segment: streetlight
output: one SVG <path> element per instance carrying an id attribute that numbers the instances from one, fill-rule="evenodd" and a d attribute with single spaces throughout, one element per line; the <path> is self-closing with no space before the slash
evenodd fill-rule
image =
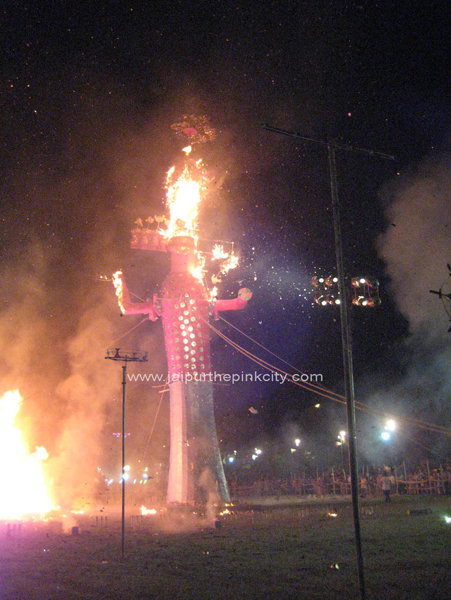
<path id="1" fill-rule="evenodd" d="M 121 361 L 124 363 L 122 368 L 123 372 L 122 387 L 123 392 L 122 395 L 122 473 L 121 477 L 122 485 L 122 528 L 121 532 L 122 544 L 122 559 L 124 559 L 125 553 L 125 482 L 128 477 L 127 468 L 125 464 L 125 411 L 126 389 L 126 371 L 128 362 L 147 362 L 148 353 L 137 352 L 135 351 L 131 352 L 121 351 L 119 347 L 113 350 L 107 350 L 107 356 L 104 358 L 115 361 Z"/>
<path id="2" fill-rule="evenodd" d="M 385 441 L 389 441 L 391 438 L 391 433 L 395 431 L 397 426 L 395 421 L 392 419 L 388 419 L 390 420 L 387 420 L 384 427 L 384 431 L 380 434 L 381 439 Z"/>

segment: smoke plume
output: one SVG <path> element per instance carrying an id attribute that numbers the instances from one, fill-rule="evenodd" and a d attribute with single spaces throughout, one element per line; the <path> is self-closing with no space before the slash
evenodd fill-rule
<path id="1" fill-rule="evenodd" d="M 373 396 L 371 403 L 399 413 L 414 415 L 426 421 L 444 425 L 449 424 L 451 416 L 449 397 L 451 390 L 450 362 L 451 351 L 446 310 L 450 305 L 444 306 L 437 295 L 430 294 L 430 290 L 443 289 L 444 293 L 451 292 L 451 281 L 447 267 L 451 259 L 451 157 L 445 156 L 438 160 L 425 162 L 395 183 L 386 188 L 383 195 L 386 202 L 387 231 L 378 239 L 378 250 L 386 265 L 386 270 L 391 282 L 391 291 L 399 310 L 409 322 L 409 334 L 399 348 L 399 370 L 397 381 Z M 433 454 L 443 458 L 447 445 L 447 438 L 434 434 L 422 434 L 400 423 L 401 433 L 405 441 L 422 439 Z"/>

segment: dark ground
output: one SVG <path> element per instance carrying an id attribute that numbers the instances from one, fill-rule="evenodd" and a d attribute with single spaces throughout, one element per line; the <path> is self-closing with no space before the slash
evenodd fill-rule
<path id="1" fill-rule="evenodd" d="M 219 525 L 211 518 L 190 512 L 183 515 L 164 512 L 146 517 L 126 515 L 125 556 L 122 560 L 120 513 L 84 515 L 66 524 L 69 533 L 63 533 L 61 521 L 22 524 L 21 532 L 2 522 L 0 528 L 1 600 L 117 600 L 180 600 L 344 599 L 359 598 L 351 508 L 348 503 L 338 505 L 328 501 L 323 503 L 237 507 L 237 513 L 218 517 Z M 378 500 L 366 500 L 361 512 L 367 599 L 449 599 L 451 595 L 451 560 L 449 552 L 451 529 L 443 517 L 451 512 L 451 499 L 418 496 L 407 498 L 395 498 L 389 506 Z M 425 509 L 427 514 L 408 515 L 408 510 Z M 337 509 L 338 517 L 327 516 L 334 505 Z M 78 527 L 78 534 L 72 531 L 73 526 Z"/>

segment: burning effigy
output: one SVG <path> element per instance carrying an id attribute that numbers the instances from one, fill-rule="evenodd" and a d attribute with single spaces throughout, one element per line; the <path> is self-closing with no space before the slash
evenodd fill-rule
<path id="1" fill-rule="evenodd" d="M 206 193 L 206 169 L 201 158 L 192 158 L 193 146 L 213 141 L 216 137 L 207 117 L 197 118 L 191 115 L 172 127 L 181 138 L 190 143 L 183 148 L 183 159 L 169 170 L 166 179 L 166 205 L 169 215 L 156 216 L 136 221 L 136 228 L 132 231 L 131 248 L 157 252 L 169 252 L 171 257 L 170 272 L 151 302 L 132 303 L 122 272 L 117 272 L 113 278 L 121 310 L 124 315 L 147 314 L 150 320 L 162 319 L 167 360 L 170 397 L 170 456 L 167 503 L 188 504 L 216 499 L 226 502 L 230 500 L 216 433 L 213 397 L 213 386 L 208 319 L 211 314 L 218 318 L 218 312 L 244 309 L 252 296 L 250 290 L 242 288 L 234 300 L 218 300 L 216 285 L 227 271 L 237 266 L 238 260 L 233 251 L 233 243 L 230 251 L 225 250 L 223 244 L 216 244 L 207 259 L 217 263 L 216 272 L 207 285 L 205 264 L 207 256 L 198 249 L 199 234 L 197 230 L 200 205 Z"/>

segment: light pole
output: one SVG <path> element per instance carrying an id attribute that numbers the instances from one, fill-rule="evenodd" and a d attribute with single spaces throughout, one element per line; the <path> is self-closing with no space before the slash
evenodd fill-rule
<path id="1" fill-rule="evenodd" d="M 105 359 L 117 361 L 121 361 L 124 363 L 122 369 L 123 373 L 122 384 L 122 477 L 122 499 L 121 552 L 122 560 L 125 556 L 125 472 L 125 412 L 126 390 L 126 371 L 128 362 L 147 362 L 147 357 L 148 353 L 120 351 L 121 349 L 117 348 L 113 350 L 107 350 L 107 355 Z"/>
<path id="2" fill-rule="evenodd" d="M 338 291 L 340 295 L 340 313 L 345 393 L 347 413 L 347 420 L 349 439 L 348 443 L 351 480 L 351 491 L 359 583 L 361 600 L 366 600 L 363 558 L 361 542 L 358 486 L 358 472 L 356 452 L 356 425 L 354 384 L 351 336 L 348 315 L 348 304 L 345 289 L 345 277 L 343 256 L 340 207 L 336 163 L 336 151 L 342 151 L 395 160 L 393 156 L 370 150 L 337 143 L 337 140 L 322 140 L 308 137 L 300 134 L 269 126 L 265 124 L 262 129 L 287 136 L 300 139 L 327 147 L 334 228 Z"/>

